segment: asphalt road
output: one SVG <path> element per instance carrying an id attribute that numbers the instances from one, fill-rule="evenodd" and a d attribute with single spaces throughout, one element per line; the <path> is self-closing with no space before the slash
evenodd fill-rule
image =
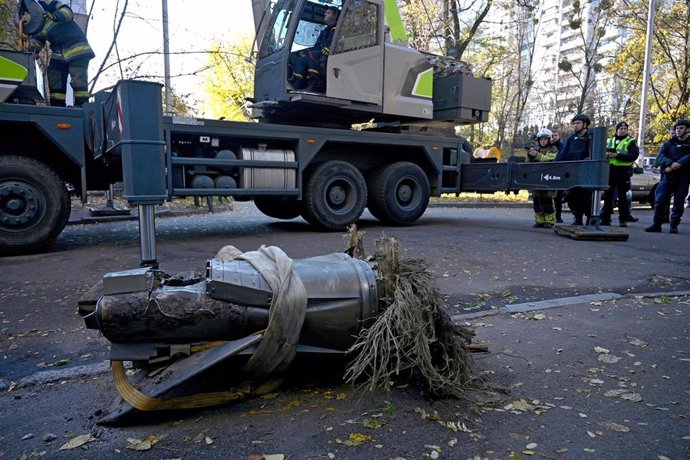
<path id="1" fill-rule="evenodd" d="M 681 224 L 679 235 L 643 233 L 652 212 L 639 208 L 627 242 L 576 241 L 555 235 L 551 230 L 533 229 L 529 208 L 430 208 L 417 225 L 404 228 L 382 227 L 366 213 L 358 227 L 365 231 L 365 248 L 371 253 L 375 239 L 383 234 L 396 237 L 408 256 L 425 258 L 430 264 L 451 316 L 476 328 L 478 340 L 489 344 L 490 354 L 476 355 L 474 374 L 492 385 L 508 386 L 512 392 L 490 406 L 450 400 L 430 401 L 405 382 L 386 391 L 365 392 L 340 383 L 338 371 L 322 363 L 299 365 L 283 387 L 267 399 L 252 399 L 219 408 L 136 417 L 121 427 L 103 427 L 96 423 L 116 395 L 107 367 L 108 341 L 86 328 L 76 312 L 76 300 L 106 273 L 139 266 L 137 222 L 121 222 L 68 226 L 51 253 L 0 258 L 0 389 L 0 458 L 40 456 L 56 458 L 247 458 L 251 455 L 282 454 L 289 458 L 512 458 L 513 454 L 546 458 L 687 458 L 690 454 L 690 306 L 690 226 Z M 157 220 L 157 249 L 160 268 L 170 274 L 204 270 L 205 262 L 227 243 L 247 252 L 263 245 L 277 245 L 294 259 L 343 251 L 342 234 L 313 232 L 301 219 L 281 222 L 259 215 L 251 205 L 238 204 L 234 211 Z M 92 435 L 94 440 L 74 449 L 58 450 L 77 435 Z M 128 439 L 148 439 L 155 444 L 146 451 L 134 451 Z"/>

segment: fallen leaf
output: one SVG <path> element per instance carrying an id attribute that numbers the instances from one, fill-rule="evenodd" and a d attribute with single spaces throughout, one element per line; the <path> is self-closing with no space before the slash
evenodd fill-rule
<path id="1" fill-rule="evenodd" d="M 609 353 L 609 350 L 605 348 L 597 346 L 598 347 L 594 347 L 594 351 L 597 353 L 602 353 L 606 354 Z"/>
<path id="2" fill-rule="evenodd" d="M 505 408 L 507 410 L 513 409 L 526 412 L 534 409 L 535 407 L 523 399 L 519 399 L 521 400 L 515 401 Z"/>
<path id="3" fill-rule="evenodd" d="M 80 435 L 73 438 L 58 449 L 59 450 L 71 450 L 81 446 L 85 444 L 96 440 L 97 439 L 90 434 L 86 434 L 84 435 Z"/>
<path id="4" fill-rule="evenodd" d="M 531 450 L 533 450 L 537 448 L 538 444 L 536 443 L 530 443 L 526 445 L 526 449 Z"/>
<path id="5" fill-rule="evenodd" d="M 635 402 L 640 402 L 643 400 L 641 396 L 642 395 L 640 395 L 636 393 L 627 393 L 622 395 L 621 396 L 622 399 L 629 400 Z"/>
<path id="6" fill-rule="evenodd" d="M 369 418 L 364 421 L 363 426 L 366 428 L 373 429 L 377 429 L 381 428 L 384 424 L 383 420 L 379 418 Z"/>
<path id="7" fill-rule="evenodd" d="M 607 428 L 612 431 L 623 432 L 629 432 L 630 430 L 631 429 L 626 426 L 621 424 L 610 422 L 605 424 L 606 428 Z"/>
<path id="8" fill-rule="evenodd" d="M 264 454 L 263 456 L 263 460 L 283 460 L 285 459 L 285 455 L 283 454 Z"/>
<path id="9" fill-rule="evenodd" d="M 133 438 L 128 438 L 127 440 L 129 444 L 127 447 L 128 449 L 138 451 L 145 451 L 149 450 L 161 439 L 157 436 L 150 436 L 144 440 L 140 440 Z"/>
<path id="10" fill-rule="evenodd" d="M 602 354 L 598 356 L 598 360 L 602 362 L 612 364 L 617 362 L 621 359 L 620 358 L 613 355 L 607 354 Z"/>
<path id="11" fill-rule="evenodd" d="M 604 393 L 604 396 L 609 397 L 617 397 L 629 392 L 628 391 L 627 389 L 612 389 L 614 390 L 609 390 Z"/>
<path id="12" fill-rule="evenodd" d="M 354 432 L 356 433 L 350 433 L 348 440 L 344 441 L 343 444 L 351 446 L 357 446 L 372 440 L 371 436 L 364 434 Z"/>
<path id="13" fill-rule="evenodd" d="M 592 438 L 596 438 L 596 435 L 590 431 L 587 431 L 588 436 Z"/>
<path id="14" fill-rule="evenodd" d="M 636 338 L 630 338 L 632 339 L 628 342 L 632 345 L 643 347 L 646 347 L 648 344 L 645 342 Z"/>
<path id="15" fill-rule="evenodd" d="M 544 320 L 546 319 L 546 315 L 542 313 L 537 313 L 532 316 L 531 319 L 536 320 Z"/>

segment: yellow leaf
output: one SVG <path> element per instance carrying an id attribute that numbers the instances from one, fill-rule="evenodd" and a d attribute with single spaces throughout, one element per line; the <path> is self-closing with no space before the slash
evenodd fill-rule
<path id="1" fill-rule="evenodd" d="M 523 450 L 522 453 L 529 456 L 533 456 L 535 453 L 535 451 L 529 450 Z"/>
<path id="2" fill-rule="evenodd" d="M 143 441 L 136 439 L 130 438 L 126 440 L 130 443 L 127 447 L 128 449 L 138 451 L 145 451 L 149 450 L 161 439 L 157 436 L 150 436 Z"/>
<path id="3" fill-rule="evenodd" d="M 285 459 L 285 455 L 281 454 L 264 454 L 263 457 L 264 460 L 283 460 Z"/>
<path id="4" fill-rule="evenodd" d="M 59 448 L 59 450 L 71 450 L 81 446 L 85 444 L 97 440 L 90 434 L 86 434 L 84 435 L 80 435 L 73 438 L 68 442 Z"/>
<path id="5" fill-rule="evenodd" d="M 360 433 L 350 433 L 348 439 L 343 443 L 350 446 L 357 446 L 365 442 L 371 441 L 372 437 L 368 435 Z"/>

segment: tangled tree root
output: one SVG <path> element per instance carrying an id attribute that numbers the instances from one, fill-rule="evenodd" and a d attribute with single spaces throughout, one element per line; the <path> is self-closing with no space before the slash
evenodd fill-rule
<path id="1" fill-rule="evenodd" d="M 399 243 L 393 238 L 383 237 L 375 241 L 375 260 L 378 265 L 380 308 L 381 313 L 372 326 L 362 331 L 350 351 L 355 356 L 345 374 L 346 381 L 359 384 L 369 389 L 386 386 L 396 377 L 410 378 L 431 397 L 462 397 L 471 385 L 470 368 L 472 361 L 469 345 L 474 333 L 460 325 L 454 324 L 443 307 L 443 301 L 427 263 L 420 259 L 399 259 Z"/>

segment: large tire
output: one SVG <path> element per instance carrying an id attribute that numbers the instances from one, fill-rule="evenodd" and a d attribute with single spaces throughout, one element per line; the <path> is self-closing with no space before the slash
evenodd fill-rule
<path id="1" fill-rule="evenodd" d="M 53 170 L 38 161 L 26 157 L 16 156 L 0 156 L 0 254 L 14 254 L 35 252 L 50 246 L 66 225 L 71 211 L 70 198 L 65 184 Z"/>
<path id="2" fill-rule="evenodd" d="M 430 187 L 428 179 L 423 170 L 415 164 L 407 162 L 397 162 L 380 170 L 369 180 L 369 209 L 372 214 L 383 223 L 390 225 L 409 225 L 415 222 L 426 210 L 430 196 Z"/>
<path id="3" fill-rule="evenodd" d="M 344 161 L 329 161 L 317 167 L 309 176 L 306 183 L 304 195 L 303 217 L 311 224 L 326 230 L 342 230 L 359 219 L 366 205 L 367 193 L 365 180 L 360 171 L 351 164 Z"/>
<path id="4" fill-rule="evenodd" d="M 255 206 L 264 214 L 270 217 L 281 219 L 292 219 L 301 215 L 301 208 L 300 204 L 296 198 L 268 197 L 258 197 L 254 199 Z"/>

